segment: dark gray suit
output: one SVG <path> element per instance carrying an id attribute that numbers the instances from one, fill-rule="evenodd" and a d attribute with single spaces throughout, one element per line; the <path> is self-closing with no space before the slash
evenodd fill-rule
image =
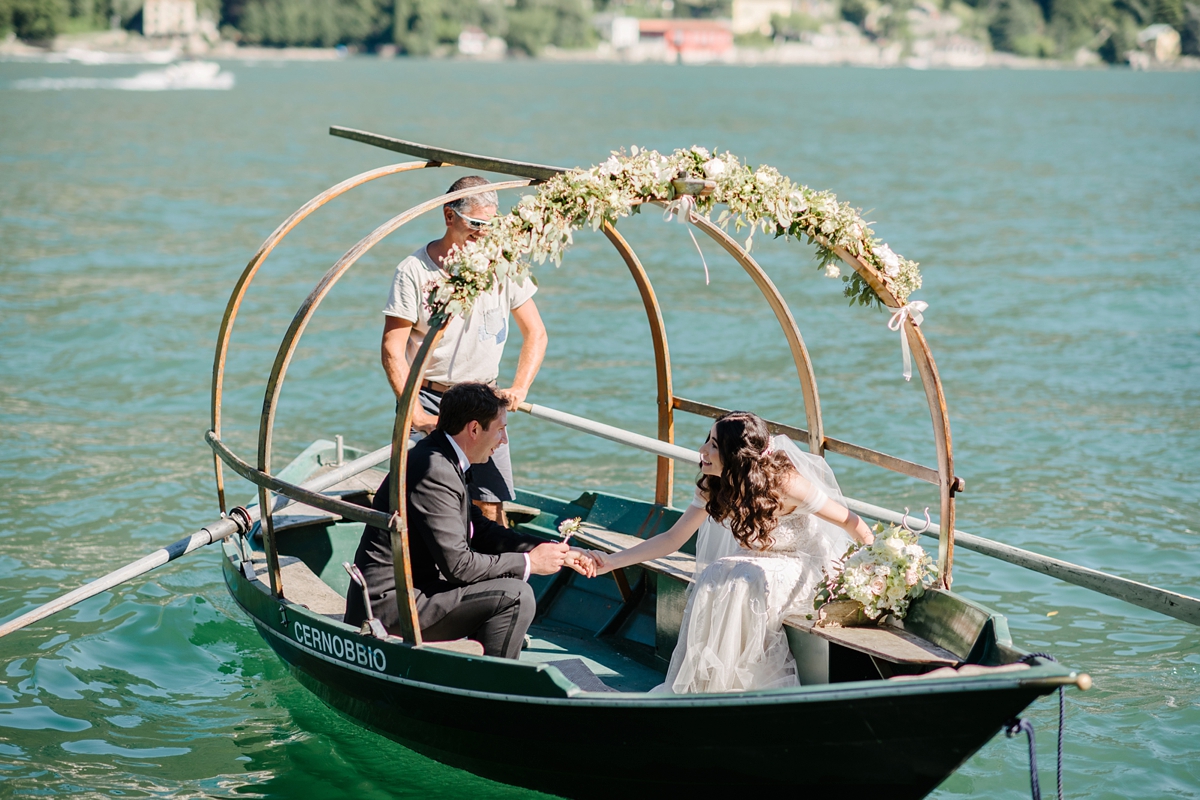
<path id="1" fill-rule="evenodd" d="M 408 453 L 406 488 L 409 543 L 418 617 L 423 637 L 434 641 L 468 637 L 480 641 L 488 655 L 517 658 L 535 610 L 534 595 L 523 578 L 527 559 L 522 555 L 544 541 L 536 537 L 518 533 L 485 518 L 469 499 L 467 482 L 447 434 L 437 431 L 416 444 Z M 393 632 L 399 623 L 390 532 L 367 526 L 354 559 L 367 581 L 373 613 Z M 367 617 L 360 588 L 352 584 L 347 597 L 346 623 L 358 625 Z M 390 512 L 390 474 L 377 491 L 374 508 Z"/>

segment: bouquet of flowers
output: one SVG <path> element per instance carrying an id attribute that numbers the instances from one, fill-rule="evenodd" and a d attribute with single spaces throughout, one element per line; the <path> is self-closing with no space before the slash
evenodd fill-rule
<path id="1" fill-rule="evenodd" d="M 827 583 L 817 594 L 813 606 L 818 609 L 835 601 L 849 601 L 861 604 L 863 614 L 871 620 L 877 620 L 886 613 L 900 619 L 904 617 L 912 600 L 921 596 L 937 577 L 937 568 L 932 559 L 917 542 L 917 534 L 895 525 L 884 530 L 879 524 L 874 543 L 870 545 L 852 544 L 841 560 L 830 569 L 823 569 Z"/>
<path id="2" fill-rule="evenodd" d="M 580 517 L 576 517 L 564 520 L 558 525 L 558 532 L 562 537 L 561 542 L 566 543 L 577 533 L 579 532 L 582 526 L 582 521 Z"/>

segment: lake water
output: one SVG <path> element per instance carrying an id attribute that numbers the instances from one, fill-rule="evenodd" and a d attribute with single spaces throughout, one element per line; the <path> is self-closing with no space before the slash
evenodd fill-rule
<path id="1" fill-rule="evenodd" d="M 859 205 L 892 248 L 923 263 L 926 333 L 945 382 L 959 472 L 968 482 L 959 506 L 960 529 L 1191 595 L 1200 594 L 1200 288 L 1200 75 L 1115 72 L 948 72 L 347 60 L 320 64 L 227 64 L 237 81 L 232 91 L 23 90 L 29 79 L 130 78 L 140 68 L 0 63 L 0 432 L 0 618 L 8 619 L 216 518 L 206 431 L 213 336 L 233 282 L 260 242 L 297 206 L 348 175 L 406 158 L 326 135 L 331 123 L 544 164 L 591 165 L 618 147 L 719 146 Z M 515 797 L 530 795 L 432 762 L 346 722 L 297 685 L 225 593 L 214 547 L 0 641 L 0 796 Z M 1200 797 L 1200 629 L 960 549 L 954 589 L 1007 615 L 1019 646 L 1048 652 L 1095 677 L 1095 689 L 1068 695 L 1064 782 L 1072 797 Z M 802 424 L 798 384 L 781 334 L 749 279 L 705 242 L 711 285 L 686 232 L 649 212 L 621 226 L 645 262 L 664 306 L 679 395 Z M 604 238 L 584 233 L 562 268 L 538 270 L 551 347 L 531 400 L 649 433 L 655 430 L 653 358 L 638 293 Z M 813 355 L 829 435 L 933 464 L 929 419 L 918 382 L 903 382 L 898 342 L 881 313 L 846 307 L 837 283 L 819 275 L 807 246 L 759 239 L 754 250 L 791 304 Z M 390 435 L 392 402 L 377 362 L 380 310 L 395 261 L 437 233 L 429 218 L 381 243 L 331 294 L 303 342 L 281 400 L 276 469 L 319 435 L 375 448 Z M 240 453 L 252 454 L 265 374 L 281 334 L 308 288 L 343 251 L 385 219 L 445 188 L 462 171 L 430 170 L 379 181 L 340 199 L 303 224 L 272 256 L 238 320 L 229 377 L 225 432 Z M 519 483 L 558 494 L 601 488 L 637 497 L 652 496 L 653 459 L 523 418 L 511 423 Z M 936 791 L 935 798 L 1028 796 L 1025 742 L 997 737 Z M 831 456 L 847 494 L 896 508 L 937 505 L 925 485 Z M 1028 712 L 1039 733 L 1043 786 L 1052 786 L 1054 700 L 1047 697 Z M 697 445 L 706 423 L 681 418 L 679 441 Z M 847 753 L 849 770 L 871 753 Z M 563 752 L 587 758 L 585 741 Z"/>

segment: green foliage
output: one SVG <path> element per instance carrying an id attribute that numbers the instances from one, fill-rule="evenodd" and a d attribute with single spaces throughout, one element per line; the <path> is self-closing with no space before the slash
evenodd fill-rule
<path id="1" fill-rule="evenodd" d="M 732 0 L 675 0 L 674 16 L 681 18 L 728 18 L 732 16 Z"/>
<path id="2" fill-rule="evenodd" d="M 992 20 L 988 28 L 995 49 L 1030 57 L 1047 57 L 1055 54 L 1055 42 L 1045 34 L 1045 23 L 1041 7 L 1031 0 L 999 0 L 994 7 Z"/>
<path id="3" fill-rule="evenodd" d="M 464 26 L 478 24 L 481 16 L 479 5 L 475 0 L 396 0 L 393 13 L 393 41 L 408 55 L 429 55 L 437 46 L 455 43 Z"/>
<path id="4" fill-rule="evenodd" d="M 1106 11 L 1111 8 L 1111 0 L 1052 0 L 1050 14 L 1049 31 L 1057 46 L 1057 51 L 1068 56 L 1079 48 L 1085 46 L 1094 40 L 1098 29 Z"/>
<path id="5" fill-rule="evenodd" d="M 1182 28 L 1185 18 L 1185 9 L 1183 0 L 1155 0 L 1153 6 L 1153 21 L 1170 25 L 1177 29 Z"/>
<path id="6" fill-rule="evenodd" d="M 551 41 L 555 22 L 553 11 L 545 6 L 525 4 L 525 7 L 517 7 L 508 13 L 508 29 L 505 38 L 509 48 L 531 55 L 537 55 Z"/>
<path id="7" fill-rule="evenodd" d="M 1184 55 L 1200 56 L 1200 3 L 1186 3 L 1185 8 L 1185 18 L 1181 30 L 1181 48 Z"/>
<path id="8" fill-rule="evenodd" d="M 1126 10 L 1115 10 L 1112 19 L 1108 21 L 1107 31 L 1108 35 L 1097 51 L 1103 60 L 1114 64 L 1124 62 L 1125 53 L 1136 48 L 1136 37 L 1141 27 L 1140 22 L 1132 13 Z"/>
<path id="9" fill-rule="evenodd" d="M 748 33 L 738 34 L 734 36 L 734 41 L 737 46 L 759 49 L 767 49 L 773 45 L 773 38 L 762 33 L 756 30 Z"/>
<path id="10" fill-rule="evenodd" d="M 59 33 L 67 17 L 67 9 L 64 0 L 7 0 L 7 23 L 0 22 L 0 26 L 7 24 L 19 38 L 32 40 L 49 40 Z M 4 12 L 0 9 L 0 20 L 4 20 Z"/>
<path id="11" fill-rule="evenodd" d="M 245 6 L 238 25 L 244 38 L 248 42 L 282 46 L 331 46 L 342 43 L 367 41 L 375 37 L 386 24 L 386 17 L 374 0 L 251 0 Z"/>
<path id="12" fill-rule="evenodd" d="M 843 18 L 857 25 L 861 26 L 869 14 L 879 6 L 878 0 L 843 0 L 841 7 L 841 11 Z"/>
<path id="13" fill-rule="evenodd" d="M 795 13 L 789 16 L 773 15 L 771 19 L 771 25 L 775 36 L 790 40 L 798 40 L 802 33 L 819 31 L 821 21 L 802 13 Z"/>
<path id="14" fill-rule="evenodd" d="M 562 48 L 576 48 L 585 47 L 593 43 L 595 34 L 590 21 L 590 9 L 585 0 L 517 0 L 516 6 L 507 13 L 508 27 L 505 39 L 510 48 L 534 56 L 549 44 Z"/>

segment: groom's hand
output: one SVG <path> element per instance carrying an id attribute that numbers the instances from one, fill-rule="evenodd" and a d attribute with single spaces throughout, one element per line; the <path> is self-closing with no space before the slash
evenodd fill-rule
<path id="1" fill-rule="evenodd" d="M 558 543 L 546 542 L 537 546 L 529 552 L 531 574 L 546 575 L 557 573 L 566 562 L 570 548 L 566 543 Z"/>

